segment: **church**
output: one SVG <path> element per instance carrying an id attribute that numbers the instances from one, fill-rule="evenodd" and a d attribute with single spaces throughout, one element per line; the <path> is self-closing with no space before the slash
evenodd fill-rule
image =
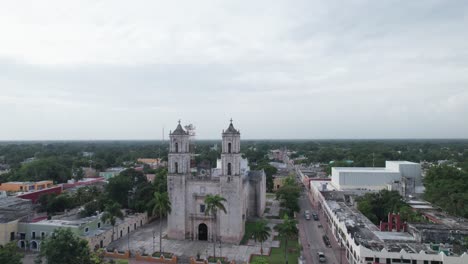
<path id="1" fill-rule="evenodd" d="M 240 131 L 233 127 L 232 120 L 227 129 L 222 132 L 221 158 L 218 162 L 217 167 L 210 169 L 209 173 L 199 171 L 190 167 L 193 154 L 190 150 L 190 134 L 182 128 L 180 122 L 174 131 L 170 132 L 170 142 L 168 158 L 168 174 L 167 178 L 168 192 L 172 210 L 168 217 L 168 235 L 169 239 L 188 240 L 196 240 L 213 241 L 214 234 L 218 235 L 216 241 L 238 244 L 244 236 L 246 218 L 262 217 L 265 208 L 266 198 L 266 177 L 264 171 L 251 171 L 247 160 L 242 158 L 240 151 Z M 223 203 L 228 213 L 219 210 L 216 218 L 205 213 L 204 200 L 207 194 L 223 196 L 227 201 Z"/>

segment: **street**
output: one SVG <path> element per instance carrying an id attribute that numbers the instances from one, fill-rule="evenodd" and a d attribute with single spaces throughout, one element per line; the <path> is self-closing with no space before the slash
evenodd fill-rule
<path id="1" fill-rule="evenodd" d="M 308 210 L 311 212 L 317 212 L 317 210 L 311 206 L 306 193 L 303 193 L 299 199 L 299 203 L 301 210 L 298 216 L 298 220 L 303 232 L 303 236 L 305 237 L 305 244 L 303 244 L 304 252 L 305 256 L 308 261 L 311 257 L 313 263 L 318 263 L 317 252 L 322 252 L 326 255 L 327 263 L 334 264 L 338 264 L 341 262 L 336 257 L 333 248 L 326 247 L 323 240 L 322 236 L 329 232 L 326 225 L 320 221 L 310 220 L 306 220 L 304 216 L 304 211 Z M 322 223 L 323 227 L 321 229 L 317 226 Z M 331 241 L 332 239 L 331 234 L 327 234 Z M 308 253 L 310 257 L 307 256 Z M 318 216 L 321 218 L 321 215 Z M 332 241 L 332 245 L 334 244 Z"/>

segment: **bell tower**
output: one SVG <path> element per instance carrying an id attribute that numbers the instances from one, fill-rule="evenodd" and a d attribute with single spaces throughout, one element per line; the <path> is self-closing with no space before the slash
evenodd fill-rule
<path id="1" fill-rule="evenodd" d="M 190 163 L 191 155 L 189 149 L 189 133 L 184 130 L 181 125 L 179 120 L 178 124 L 175 130 L 169 134 L 170 140 L 168 162 L 168 168 L 167 183 L 168 193 L 171 204 L 172 210 L 170 214 L 168 214 L 168 237 L 172 239 L 178 239 L 182 240 L 185 239 L 186 229 L 185 220 L 186 222 L 186 212 L 185 208 L 186 202 L 186 176 L 190 175 Z"/>
<path id="2" fill-rule="evenodd" d="M 222 133 L 222 151 L 221 155 L 222 167 L 222 175 L 227 176 L 240 176 L 240 164 L 241 160 L 240 147 L 240 132 L 234 128 L 231 118 L 229 127 Z"/>
<path id="3" fill-rule="evenodd" d="M 244 225 L 246 217 L 245 206 L 245 201 L 247 196 L 244 190 L 244 181 L 241 169 L 240 136 L 239 130 L 235 129 L 231 120 L 228 128 L 222 132 L 222 139 L 221 166 L 222 172 L 220 176 L 220 182 L 221 196 L 226 199 L 225 205 L 227 209 L 227 214 L 221 213 L 219 215 L 219 222 L 224 228 L 218 231 L 221 235 L 223 242 L 236 243 L 241 240 L 245 232 Z"/>
<path id="4" fill-rule="evenodd" d="M 170 144 L 168 162 L 168 174 L 176 174 L 185 175 L 190 173 L 190 163 L 189 140 L 189 133 L 184 130 L 181 125 L 179 120 L 178 125 L 174 131 L 170 134 Z"/>

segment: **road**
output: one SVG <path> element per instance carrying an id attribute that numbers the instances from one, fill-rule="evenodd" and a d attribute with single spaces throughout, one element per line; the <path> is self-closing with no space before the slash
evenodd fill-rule
<path id="1" fill-rule="evenodd" d="M 317 212 L 312 206 L 305 193 L 304 192 L 299 201 L 299 203 L 301 210 L 300 214 L 298 216 L 299 223 L 302 227 L 303 233 L 307 244 L 303 244 L 304 250 L 309 252 L 312 258 L 313 263 L 318 263 L 317 252 L 324 252 L 327 259 L 327 263 L 332 264 L 340 264 L 339 259 L 336 258 L 335 253 L 333 248 L 329 248 L 325 246 L 322 236 L 325 234 L 327 234 L 331 241 L 332 239 L 331 234 L 328 234 L 329 231 L 324 224 L 320 221 L 316 221 L 311 218 L 311 220 L 306 220 L 303 213 L 305 210 L 309 210 L 311 212 Z M 318 227 L 319 223 L 323 225 L 322 229 Z"/>

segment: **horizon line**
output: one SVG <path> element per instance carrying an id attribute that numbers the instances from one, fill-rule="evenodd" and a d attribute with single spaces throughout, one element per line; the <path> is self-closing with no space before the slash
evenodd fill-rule
<path id="1" fill-rule="evenodd" d="M 240 140 L 255 141 L 310 141 L 319 140 L 324 141 L 331 140 L 468 140 L 468 138 L 428 138 L 413 138 L 410 137 L 406 138 L 288 138 L 244 138 Z M 82 141 L 168 141 L 168 139 L 105 139 L 5 139 L 7 140 L 0 139 L 0 142 L 48 142 L 52 141 L 59 142 Z M 221 141 L 221 138 L 196 138 L 195 141 Z"/>

